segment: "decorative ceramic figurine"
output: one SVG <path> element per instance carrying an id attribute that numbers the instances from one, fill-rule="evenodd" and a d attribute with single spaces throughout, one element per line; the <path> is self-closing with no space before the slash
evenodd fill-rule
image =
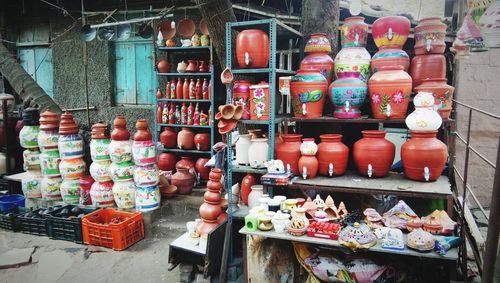
<path id="1" fill-rule="evenodd" d="M 348 226 L 341 230 L 339 234 L 339 242 L 340 244 L 350 248 L 354 251 L 360 249 L 367 249 L 371 247 L 377 243 L 377 238 L 375 235 L 366 224 L 361 224 L 357 222 L 352 226 Z"/>
<path id="2" fill-rule="evenodd" d="M 447 80 L 439 78 L 434 79 L 430 78 L 428 79 L 423 79 L 421 84 L 414 88 L 414 92 L 429 92 L 433 94 L 434 100 L 434 109 L 437 110 L 442 119 L 446 120 L 449 118 L 452 108 L 452 101 L 455 88 L 447 84 Z"/>
<path id="3" fill-rule="evenodd" d="M 203 36 L 202 34 L 200 38 L 201 42 L 201 46 L 209 46 L 210 44 L 210 37 L 207 35 L 203 34 Z"/>

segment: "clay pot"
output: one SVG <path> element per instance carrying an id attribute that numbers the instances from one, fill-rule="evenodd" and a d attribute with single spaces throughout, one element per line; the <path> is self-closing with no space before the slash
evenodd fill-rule
<path id="1" fill-rule="evenodd" d="M 250 86 L 250 116 L 251 120 L 269 120 L 269 105 L 270 101 L 269 92 L 269 84 L 263 81 L 258 84 L 254 84 Z"/>
<path id="2" fill-rule="evenodd" d="M 344 23 L 340 29 L 341 41 L 342 48 L 351 47 L 357 47 L 362 46 L 363 48 L 366 44 L 368 32 L 368 25 L 364 21 L 364 17 L 358 16 L 353 16 L 345 19 Z"/>
<path id="3" fill-rule="evenodd" d="M 195 60 L 188 60 L 188 64 L 186 70 L 186 72 L 197 72 L 199 68 L 199 62 Z"/>
<path id="4" fill-rule="evenodd" d="M 89 170 L 90 175 L 91 174 L 92 178 L 96 180 L 97 181 L 107 181 L 111 180 L 110 172 L 109 171 L 109 167 L 111 163 L 111 160 L 98 160 L 100 161 L 95 161 L 90 165 Z"/>
<path id="5" fill-rule="evenodd" d="M 177 144 L 180 149 L 187 149 L 185 150 L 194 149 L 195 147 L 194 138 L 194 134 L 192 130 L 189 128 L 183 128 L 178 132 L 177 139 Z"/>
<path id="6" fill-rule="evenodd" d="M 182 61 L 178 63 L 177 66 L 177 72 L 181 73 L 185 73 L 186 72 L 187 64 L 183 61 Z"/>
<path id="7" fill-rule="evenodd" d="M 126 118 L 123 116 L 117 116 L 114 120 L 114 128 L 112 132 L 111 133 L 111 139 L 117 141 L 125 141 L 130 139 L 130 134 L 128 130 L 126 128 Z"/>
<path id="8" fill-rule="evenodd" d="M 80 194 L 80 198 L 79 203 L 82 205 L 92 205 L 92 202 L 90 196 L 90 192 L 92 184 L 96 181 L 90 176 L 84 176 L 80 178 L 80 190 L 79 188 Z"/>
<path id="9" fill-rule="evenodd" d="M 194 136 L 193 140 L 195 144 L 197 150 L 206 151 L 210 149 L 210 133 L 198 133 Z"/>
<path id="10" fill-rule="evenodd" d="M 436 138 L 437 131 L 419 132 L 411 131 L 412 138 L 403 144 L 401 148 L 401 157 L 406 175 L 409 179 L 420 181 L 434 181 L 438 179 L 444 168 L 448 155 L 448 150 L 446 145 Z"/>
<path id="11" fill-rule="evenodd" d="M 242 115 L 240 119 L 242 120 L 246 120 L 250 119 L 250 90 L 249 88 L 251 84 L 249 80 L 236 80 L 233 87 L 233 104 L 238 106 L 239 105 L 243 106 L 243 111 Z"/>
<path id="12" fill-rule="evenodd" d="M 91 137 L 93 140 L 100 139 L 109 139 L 110 137 L 109 129 L 107 124 L 101 123 L 97 123 L 93 125 L 92 126 Z"/>
<path id="13" fill-rule="evenodd" d="M 329 87 L 328 93 L 334 106 L 334 111 L 333 116 L 336 118 L 346 119 L 359 118 L 361 117 L 361 106 L 363 105 L 366 98 L 368 88 L 366 83 L 359 78 L 359 72 L 340 72 L 338 75 L 338 79 L 333 82 Z"/>
<path id="14" fill-rule="evenodd" d="M 114 199 L 113 190 L 112 192 L 113 183 L 112 181 L 109 181 L 105 182 L 94 182 L 91 187 L 90 194 L 92 204 L 98 207 L 107 207 L 112 206 L 115 204 Z"/>
<path id="15" fill-rule="evenodd" d="M 157 64 L 156 66 L 159 73 L 169 73 L 170 69 L 170 65 L 167 60 L 161 59 Z"/>
<path id="16" fill-rule="evenodd" d="M 441 18 L 437 17 L 430 17 L 421 19 L 418 25 L 414 29 L 415 46 L 414 47 L 415 51 L 415 55 L 432 54 L 441 54 L 445 52 L 446 46 L 445 41 L 447 25 L 441 22 Z"/>
<path id="17" fill-rule="evenodd" d="M 111 161 L 116 163 L 128 161 L 132 160 L 133 156 L 132 147 L 132 141 L 128 140 L 111 140 L 111 141 L 108 147 L 109 153 L 109 154 Z"/>
<path id="18" fill-rule="evenodd" d="M 79 178 L 77 179 L 63 179 L 63 180 L 60 187 L 61 195 L 63 202 L 67 204 L 77 204 L 79 203 L 80 195 L 80 180 Z"/>
<path id="19" fill-rule="evenodd" d="M 401 66 L 385 66 L 371 77 L 368 83 L 371 101 L 371 106 L 374 118 L 381 119 L 401 119 L 405 118 L 410 98 L 412 83 L 411 77 L 405 72 L 403 70 Z"/>
<path id="20" fill-rule="evenodd" d="M 435 100 L 432 93 L 428 92 L 418 92 L 415 96 L 413 100 L 415 110 L 411 113 L 408 116 L 405 120 L 407 127 L 412 131 L 434 131 L 439 129 L 442 123 L 442 118 L 434 109 L 435 104 Z"/>
<path id="21" fill-rule="evenodd" d="M 176 168 L 180 166 L 181 167 L 190 169 L 194 168 L 195 164 L 191 159 L 191 158 L 186 156 L 182 156 L 181 159 L 175 165 Z"/>
<path id="22" fill-rule="evenodd" d="M 300 69 L 314 69 L 318 71 L 326 78 L 328 83 L 332 82 L 334 62 L 329 54 L 331 51 L 331 46 L 329 41 L 324 33 L 313 33 L 305 46 L 305 52 L 309 54 L 302 59 L 300 66 Z"/>
<path id="23" fill-rule="evenodd" d="M 412 78 L 413 83 L 413 87 L 417 86 L 421 84 L 423 79 L 430 78 L 446 78 L 446 59 L 444 55 L 438 54 L 431 54 L 427 55 L 422 55 L 416 56 L 411 60 L 410 74 Z"/>
<path id="24" fill-rule="evenodd" d="M 135 197 L 136 187 L 133 181 L 126 182 L 117 182 L 113 184 L 112 190 L 114 199 L 118 208 L 125 209 L 130 209 L 135 207 Z"/>
<path id="25" fill-rule="evenodd" d="M 138 119 L 135 126 L 136 128 L 136 132 L 133 137 L 134 141 L 147 141 L 152 140 L 152 135 L 148 130 L 147 120 L 145 119 Z"/>
<path id="26" fill-rule="evenodd" d="M 40 185 L 42 198 L 44 200 L 60 200 L 61 198 L 60 185 L 61 187 L 62 179 L 58 176 L 52 177 L 44 176 L 42 180 Z"/>
<path id="27" fill-rule="evenodd" d="M 267 33 L 261 30 L 257 29 L 248 29 L 242 31 L 238 33 L 236 40 L 236 54 L 237 60 L 239 67 L 244 68 L 264 68 L 268 66 L 269 60 L 269 54 L 270 48 L 269 37 Z"/>
<path id="28" fill-rule="evenodd" d="M 299 158 L 298 162 L 299 172 L 303 179 L 311 179 L 316 177 L 318 171 L 319 163 L 317 158 L 313 155 L 303 155 Z"/>
<path id="29" fill-rule="evenodd" d="M 331 52 L 331 45 L 326 35 L 326 33 L 312 33 L 310 37 L 305 46 L 304 51 L 304 52 L 308 53 L 317 52 L 327 52 L 327 53 Z"/>
<path id="30" fill-rule="evenodd" d="M 393 48 L 384 46 L 372 57 L 370 68 L 372 73 L 377 72 L 383 66 L 402 66 L 405 72 L 409 72 L 408 71 L 410 64 L 410 60 L 408 54 L 403 50 L 397 48 Z"/>
<path id="31" fill-rule="evenodd" d="M 176 173 L 172 175 L 171 184 L 177 186 L 179 195 L 180 194 L 190 194 L 194 185 L 195 179 L 195 177 L 189 172 L 189 168 L 181 166 L 176 166 L 177 173 L 176 171 Z"/>
<path id="32" fill-rule="evenodd" d="M 359 173 L 364 176 L 373 177 L 382 177 L 387 175 L 393 163 L 395 154 L 395 145 L 391 142 L 385 139 L 385 131 L 367 130 L 362 132 L 363 138 L 354 143 L 353 152 L 354 161 Z"/>
<path id="33" fill-rule="evenodd" d="M 78 134 L 79 130 L 78 127 L 75 122 L 71 113 L 67 112 L 66 112 L 61 115 L 61 120 L 59 126 L 59 134 L 62 135 L 67 135 Z"/>
<path id="34" fill-rule="evenodd" d="M 154 186 L 158 184 L 159 180 L 159 174 L 158 167 L 154 164 L 148 164 L 150 165 L 140 166 L 135 166 L 133 179 L 136 186 L 144 187 L 149 186 Z"/>
<path id="35" fill-rule="evenodd" d="M 63 179 L 78 179 L 83 176 L 85 175 L 86 164 L 85 163 L 82 158 L 73 158 L 71 159 L 62 159 L 59 165 L 59 170 Z"/>
<path id="36" fill-rule="evenodd" d="M 283 161 L 285 168 L 290 167 L 290 171 L 295 175 L 299 174 L 298 161 L 301 156 L 300 148 L 302 136 L 301 134 L 282 134 L 281 136 L 284 141 L 283 143 L 275 146 L 275 158 Z"/>
<path id="37" fill-rule="evenodd" d="M 341 72 L 359 72 L 359 78 L 365 82 L 367 82 L 370 76 L 370 66 L 371 56 L 368 52 L 364 47 L 350 47 L 341 49 L 338 53 L 335 58 L 335 65 L 334 69 L 337 76 Z"/>
<path id="38" fill-rule="evenodd" d="M 434 98 L 435 106 L 442 119 L 449 119 L 450 114 L 452 109 L 452 101 L 455 88 L 447 84 L 447 80 L 438 78 L 423 79 L 421 84 L 414 88 L 414 92 L 431 92 Z"/>
<path id="39" fill-rule="evenodd" d="M 172 153 L 162 153 L 158 155 L 157 165 L 158 165 L 159 170 L 166 171 L 174 171 L 175 167 L 175 163 L 176 164 L 178 160 L 176 155 Z"/>
<path id="40" fill-rule="evenodd" d="M 372 28 L 372 33 L 374 41 L 378 48 L 380 48 L 383 46 L 390 46 L 395 47 L 401 49 L 406 41 L 409 34 L 410 28 L 410 21 L 406 17 L 400 16 L 385 16 L 374 21 Z"/>
<path id="41" fill-rule="evenodd" d="M 59 121 L 57 115 L 49 110 L 45 110 L 40 116 L 39 123 L 40 121 L 40 130 L 45 131 L 50 131 L 58 128 Z"/>
<path id="42" fill-rule="evenodd" d="M 83 157 L 83 147 L 84 147 L 82 138 L 77 132 L 76 134 L 62 135 L 59 136 L 58 145 L 59 152 L 62 159 L 71 158 Z"/>
<path id="43" fill-rule="evenodd" d="M 294 116 L 297 117 L 314 118 L 321 117 L 324 106 L 326 93 L 328 86 L 327 79 L 316 70 L 311 69 L 307 70 L 299 69 L 294 77 L 291 78 L 290 89 L 292 97 L 292 105 Z"/>
<path id="44" fill-rule="evenodd" d="M 165 127 L 163 131 L 160 135 L 160 141 L 162 145 L 166 148 L 176 148 L 177 146 L 177 134 L 172 128 L 166 127 Z"/>
<path id="45" fill-rule="evenodd" d="M 317 157 L 319 164 L 319 174 L 325 176 L 339 176 L 344 174 L 347 168 L 348 162 L 349 153 L 349 149 L 346 145 L 341 142 L 342 135 L 336 134 L 328 134 L 324 135 L 320 135 L 321 141 L 318 145 Z"/>
<path id="46" fill-rule="evenodd" d="M 205 164 L 211 159 L 209 158 L 198 158 L 194 166 L 196 171 L 199 175 L 200 179 L 205 180 L 207 180 L 209 176 L 210 171 L 210 167 L 205 167 Z"/>
<path id="47" fill-rule="evenodd" d="M 246 165 L 249 163 L 248 154 L 248 149 L 251 144 L 251 135 L 249 134 L 241 134 L 235 144 L 236 160 L 238 164 Z"/>
<path id="48" fill-rule="evenodd" d="M 110 164 L 109 168 L 109 172 L 113 181 L 115 182 L 122 181 L 128 181 L 133 179 L 134 168 L 134 164 L 130 161 L 124 161 L 126 162 L 114 163 L 114 162 Z"/>
<path id="49" fill-rule="evenodd" d="M 256 184 L 257 184 L 257 181 L 255 176 L 249 173 L 247 173 L 241 182 L 241 191 L 240 196 L 242 200 L 242 202 L 246 205 L 248 205 L 248 197 L 251 191 L 251 187 Z"/>
<path id="50" fill-rule="evenodd" d="M 268 160 L 268 153 L 269 149 L 268 140 L 267 138 L 258 138 L 256 139 L 252 139 L 251 145 L 248 148 L 248 157 L 250 165 L 253 168 L 263 168 L 265 167 L 264 163 Z"/>

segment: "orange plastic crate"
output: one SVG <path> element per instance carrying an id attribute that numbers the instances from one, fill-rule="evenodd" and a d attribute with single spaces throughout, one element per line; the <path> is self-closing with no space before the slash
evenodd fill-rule
<path id="1" fill-rule="evenodd" d="M 86 215 L 82 219 L 82 228 L 83 240 L 84 244 L 101 246 L 111 248 L 115 250 L 125 250 L 130 246 L 144 238 L 144 224 L 141 212 L 126 212 L 120 211 L 110 208 L 105 208 Z M 107 222 L 116 217 L 126 218 L 127 219 L 117 224 L 102 224 Z"/>

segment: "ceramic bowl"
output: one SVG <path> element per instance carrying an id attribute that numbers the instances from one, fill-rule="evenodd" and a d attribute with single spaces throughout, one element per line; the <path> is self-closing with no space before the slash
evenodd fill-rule
<path id="1" fill-rule="evenodd" d="M 177 186 L 173 185 L 169 185 L 165 186 L 160 185 L 159 187 L 162 197 L 170 198 L 175 196 L 177 192 L 178 189 Z"/>
<path id="2" fill-rule="evenodd" d="M 221 128 L 219 126 L 219 133 L 221 134 L 225 134 L 231 131 L 235 128 L 237 124 L 237 120 L 233 119 L 229 120 L 227 120 L 227 125 Z"/>
<path id="3" fill-rule="evenodd" d="M 194 34 L 195 30 L 195 23 L 190 19 L 183 19 L 178 22 L 177 31 L 178 29 L 179 34 L 185 37 L 190 37 Z"/>
<path id="4" fill-rule="evenodd" d="M 158 27 L 161 32 L 164 39 L 165 40 L 167 40 L 172 38 L 175 36 L 176 32 L 175 25 L 173 28 L 171 20 L 164 20 L 159 23 Z"/>

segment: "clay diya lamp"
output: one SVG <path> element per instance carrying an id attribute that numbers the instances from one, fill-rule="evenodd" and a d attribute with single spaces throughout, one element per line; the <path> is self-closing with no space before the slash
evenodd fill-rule
<path id="1" fill-rule="evenodd" d="M 273 225 L 271 222 L 271 220 L 272 218 L 268 216 L 263 215 L 258 217 L 259 222 L 258 229 L 262 231 L 268 231 L 272 230 L 273 226 Z"/>

